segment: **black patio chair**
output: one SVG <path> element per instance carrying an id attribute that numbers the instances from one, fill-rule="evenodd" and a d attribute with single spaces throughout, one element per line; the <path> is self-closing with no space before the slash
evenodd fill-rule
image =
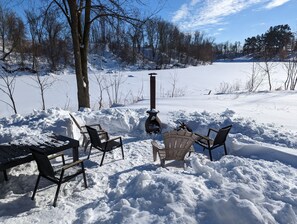
<path id="1" fill-rule="evenodd" d="M 213 160 L 212 157 L 211 151 L 216 148 L 223 146 L 224 148 L 225 155 L 227 155 L 227 151 L 225 143 L 227 136 L 229 132 L 232 127 L 232 125 L 230 125 L 217 130 L 210 128 L 209 128 L 207 136 L 203 136 L 199 134 L 195 133 L 199 138 L 195 143 L 196 143 L 203 147 L 203 150 L 208 149 L 209 151 L 209 156 L 211 161 Z M 214 135 L 213 137 L 211 136 Z"/>
<path id="2" fill-rule="evenodd" d="M 53 206 L 55 207 L 61 185 L 62 183 L 66 182 L 80 174 L 83 174 L 83 176 L 85 188 L 87 188 L 87 184 L 86 179 L 84 165 L 83 160 L 78 160 L 69 164 L 65 164 L 64 155 L 60 153 L 54 156 L 49 157 L 41 150 L 37 148 L 30 148 L 30 149 L 38 167 L 39 173 L 33 193 L 33 194 L 31 198 L 33 201 L 37 190 L 40 179 L 40 177 L 42 177 L 48 180 L 53 182 L 58 185 L 54 199 Z M 50 162 L 51 159 L 58 157 L 58 156 L 62 156 L 63 165 L 61 169 L 54 171 L 54 170 Z M 66 170 L 68 170 L 66 173 L 69 171 L 69 174 L 64 176 Z"/>
<path id="3" fill-rule="evenodd" d="M 76 118 L 70 113 L 69 114 L 72 120 L 77 127 L 80 131 L 81 134 L 83 138 L 82 145 L 84 147 L 84 151 L 86 151 L 87 148 L 90 143 L 90 139 L 85 125 L 80 125 Z M 108 135 L 106 131 L 102 129 L 101 125 L 99 124 L 92 124 L 88 126 L 90 126 L 97 130 L 98 134 L 103 135 L 100 137 L 107 138 L 108 140 Z"/>
<path id="4" fill-rule="evenodd" d="M 86 125 L 87 130 L 90 137 L 91 146 L 90 147 L 88 158 L 89 159 L 91 152 L 92 147 L 96 148 L 97 149 L 103 153 L 101 161 L 100 166 L 102 166 L 106 152 L 109 152 L 117 148 L 121 148 L 122 153 L 122 157 L 124 160 L 124 155 L 122 139 L 121 137 L 118 137 L 110 139 L 109 138 L 105 141 L 103 141 L 100 139 L 100 135 L 95 129 L 91 127 Z"/>

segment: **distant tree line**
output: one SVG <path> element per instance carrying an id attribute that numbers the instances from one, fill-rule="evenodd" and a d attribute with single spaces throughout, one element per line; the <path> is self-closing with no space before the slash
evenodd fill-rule
<path id="1" fill-rule="evenodd" d="M 240 41 L 236 41 L 233 43 L 227 41 L 224 43 L 219 43 L 214 45 L 214 49 L 215 59 L 233 59 L 235 58 L 243 55 L 241 42 Z"/>
<path id="2" fill-rule="evenodd" d="M 107 44 L 111 51 L 120 57 L 124 61 L 132 64 L 138 61 L 145 63 L 148 61 L 155 62 L 158 68 L 163 68 L 171 64 L 177 64 L 184 65 L 189 64 L 196 65 L 200 63 L 207 63 L 212 62 L 214 58 L 213 45 L 213 39 L 205 36 L 204 34 L 197 31 L 193 34 L 188 34 L 180 31 L 177 26 L 160 18 L 157 17 L 151 18 L 143 22 L 143 18 L 139 18 L 140 23 L 125 26 L 121 20 L 115 19 L 114 20 L 112 25 L 104 18 L 98 20 L 92 30 L 91 37 L 92 48 L 93 52 L 102 52 L 102 48 L 105 48 Z"/>
<path id="3" fill-rule="evenodd" d="M 281 59 L 285 59 L 289 54 L 297 50 L 296 40 L 291 30 L 290 26 L 286 24 L 287 25 L 279 25 L 271 27 L 263 34 L 247 38 L 243 47 L 243 54 L 251 54 L 254 58 L 265 59 L 269 60 L 275 58 Z"/>
<path id="4" fill-rule="evenodd" d="M 25 11 L 25 16 L 26 22 L 13 11 L 0 5 L 0 40 L 2 44 L 2 55 L 1 60 L 6 61 L 12 54 L 20 66 L 25 66 L 30 65 L 33 70 L 37 70 L 39 66 L 44 66 L 40 63 L 48 63 L 51 70 L 57 70 L 60 66 L 68 65 L 71 60 L 69 50 L 71 47 L 71 42 L 69 36 L 69 31 L 67 28 L 59 18 L 54 10 L 40 11 L 37 12 L 33 10 Z"/>
<path id="5" fill-rule="evenodd" d="M 297 50 L 296 40 L 289 25 L 279 25 L 269 28 L 266 33 L 251 37 L 246 38 L 243 45 L 238 41 L 235 42 L 215 43 L 213 38 L 205 36 L 202 32 L 187 33 L 180 31 L 178 27 L 173 24 L 158 17 L 153 17 L 144 21 L 136 10 L 134 17 L 140 22 L 132 24 L 128 24 L 120 17 L 109 18 L 103 17 L 99 17 L 94 21 L 90 31 L 89 52 L 100 54 L 107 46 L 114 53 L 124 61 L 130 64 L 137 62 L 142 62 L 147 65 L 147 61 L 155 62 L 157 68 L 163 68 L 169 65 L 193 65 L 209 63 L 217 59 L 231 59 L 245 55 L 251 55 L 255 58 L 272 58 L 277 57 L 282 60 L 290 53 Z M 62 66 L 66 66 L 73 63 L 73 58 L 71 57 L 72 47 L 70 29 L 65 23 L 65 19 L 59 10 L 53 7 L 48 9 L 32 10 L 24 12 L 26 21 L 23 21 L 15 12 L 0 5 L 0 34 L 2 49 L 2 54 L 1 59 L 5 60 L 13 53 L 19 58 L 18 62 L 22 65 L 30 63 L 32 69 L 36 69 L 41 61 L 48 63 L 51 70 L 57 70 Z M 30 59 L 28 62 L 28 55 Z"/>
<path id="6" fill-rule="evenodd" d="M 163 68 L 171 64 L 183 66 L 188 64 L 195 65 L 202 63 L 210 63 L 215 59 L 214 50 L 214 39 L 207 37 L 202 33 L 198 31 L 192 34 L 185 33 L 179 30 L 177 26 L 160 18 L 156 17 L 144 20 L 138 15 L 141 13 L 135 13 L 135 18 L 140 22 L 133 24 L 128 24 L 121 18 L 113 18 L 99 17 L 94 21 L 90 31 L 89 52 L 99 54 L 107 47 L 125 62 L 132 64 L 138 61 L 145 63 L 148 61 L 154 62 L 157 68 Z M 23 66 L 29 64 L 34 70 L 39 67 L 41 62 L 47 62 L 51 70 L 57 70 L 62 66 L 66 66 L 72 63 L 73 58 L 71 58 L 72 46 L 71 36 L 69 26 L 65 25 L 65 19 L 58 9 L 53 7 L 38 11 L 36 10 L 25 11 L 25 22 L 15 12 L 0 5 L 0 35 L 2 46 L 2 60 L 6 60 L 13 53 L 20 65 Z"/>
<path id="7" fill-rule="evenodd" d="M 215 44 L 215 53 L 216 59 L 233 59 L 237 57 L 244 56 L 248 55 L 256 60 L 283 60 L 287 58 L 291 54 L 297 51 L 297 45 L 296 38 L 289 25 L 285 24 L 286 25 L 279 25 L 270 27 L 265 33 L 250 37 L 246 38 L 243 46 L 238 40 L 234 43 L 226 42 L 225 43 Z"/>

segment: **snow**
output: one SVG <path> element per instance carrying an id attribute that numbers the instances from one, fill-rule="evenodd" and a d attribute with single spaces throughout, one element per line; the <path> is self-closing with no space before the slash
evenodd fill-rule
<path id="1" fill-rule="evenodd" d="M 1 103 L 0 134 L 0 143 L 36 143 L 46 140 L 47 136 L 52 133 L 65 135 L 82 140 L 79 131 L 70 118 L 69 113 L 73 114 L 81 125 L 98 123 L 113 136 L 123 136 L 125 159 L 122 159 L 120 150 L 115 150 L 105 158 L 103 166 L 99 166 L 102 154 L 93 149 L 90 159 L 85 161 L 88 189 L 84 188 L 82 176 L 62 185 L 56 207 L 52 206 L 56 186 L 42 179 L 34 201 L 30 200 L 38 173 L 35 161 L 11 168 L 8 173 L 10 179 L 6 183 L 0 173 L 0 223 L 7 223 L 240 223 L 297 223 L 297 149 L 296 95 L 295 91 L 267 91 L 268 85 L 264 81 L 257 93 L 247 93 L 244 89 L 252 63 L 216 63 L 212 65 L 169 70 L 147 71 L 124 71 L 108 75 L 120 75 L 126 78 L 120 89 L 120 95 L 124 101 L 129 91 L 133 99 L 142 88 L 142 100 L 126 106 L 99 110 L 97 104 L 98 90 L 94 76 L 107 74 L 94 68 L 90 69 L 92 109 L 82 109 L 77 112 L 75 76 L 71 70 L 58 74 L 50 74 L 59 80 L 46 93 L 46 111 L 37 110 L 41 107 L 38 90 L 29 85 L 32 79 L 24 74 L 17 77 L 15 93 L 19 114 L 13 116 L 10 109 Z M 186 159 L 186 170 L 180 162 L 168 161 L 165 169 L 160 167 L 159 161 L 153 162 L 151 140 L 162 143 L 162 134 L 147 134 L 144 127 L 149 107 L 149 75 L 152 71 L 157 73 L 157 105 L 158 115 L 162 123 L 162 132 L 172 130 L 181 121 L 189 125 L 194 132 L 206 134 L 209 127 L 218 128 L 231 124 L 233 125 L 226 143 L 229 155 L 224 156 L 223 149 L 217 149 L 213 151 L 214 162 L 209 160 L 207 151 L 203 151 L 198 145 L 194 145 L 196 152 Z M 280 63 L 272 74 L 274 90 L 280 87 L 285 79 L 285 73 Z M 224 82 L 239 85 L 240 89 L 233 93 L 219 94 L 219 85 Z M 177 80 L 176 84 L 177 96 L 170 98 L 174 76 Z M 67 161 L 72 162 L 72 149 L 65 152 Z M 80 158 L 85 159 L 88 153 L 80 147 Z M 60 160 L 55 160 L 56 165 L 62 164 Z"/>

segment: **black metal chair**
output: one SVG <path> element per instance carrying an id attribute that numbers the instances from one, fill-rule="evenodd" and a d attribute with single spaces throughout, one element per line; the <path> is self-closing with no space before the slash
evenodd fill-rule
<path id="1" fill-rule="evenodd" d="M 223 146 L 224 148 L 225 155 L 227 155 L 227 151 L 225 143 L 227 136 L 229 132 L 232 127 L 232 125 L 230 125 L 217 130 L 210 128 L 209 128 L 207 136 L 203 136 L 199 134 L 195 133 L 199 138 L 195 143 L 196 143 L 203 147 L 203 150 L 208 149 L 209 151 L 209 156 L 211 161 L 213 160 L 212 157 L 211 151 L 216 148 Z M 214 137 L 210 137 L 213 135 L 214 135 Z"/>
<path id="2" fill-rule="evenodd" d="M 83 160 L 79 160 L 69 164 L 65 164 L 64 155 L 62 154 L 58 154 L 54 156 L 48 157 L 41 149 L 35 148 L 30 148 L 30 149 L 38 167 L 39 173 L 34 190 L 33 194 L 31 198 L 33 201 L 35 196 L 41 176 L 42 177 L 53 182 L 58 185 L 54 199 L 53 206 L 55 207 L 61 185 L 62 183 L 66 182 L 80 174 L 83 174 L 84 184 L 87 189 L 87 185 L 84 166 Z M 61 169 L 54 171 L 54 170 L 50 162 L 51 159 L 58 157 L 58 156 L 62 156 L 63 165 Z M 68 175 L 64 176 L 66 170 L 71 169 L 69 168 L 73 168 L 72 172 Z"/>
<path id="3" fill-rule="evenodd" d="M 115 149 L 120 147 L 122 152 L 122 157 L 124 160 L 124 155 L 122 139 L 121 137 L 117 137 L 112 139 L 109 139 L 109 137 L 105 138 L 108 140 L 104 141 L 101 141 L 100 136 L 101 134 L 96 131 L 97 130 L 89 126 L 86 126 L 88 133 L 90 137 L 91 144 L 89 152 L 88 159 L 89 159 L 91 152 L 92 147 L 96 148 L 97 149 L 103 153 L 101 161 L 100 166 L 102 166 L 106 152 L 109 152 Z"/>
<path id="4" fill-rule="evenodd" d="M 83 125 L 83 126 L 79 124 L 75 117 L 70 113 L 69 114 L 72 119 L 74 123 L 80 131 L 81 134 L 83 138 L 82 145 L 84 147 L 84 151 L 86 151 L 87 148 L 90 143 L 90 141 L 88 133 L 86 129 L 86 126 Z M 92 124 L 88 126 L 90 126 L 97 130 L 97 132 L 103 135 L 106 133 L 102 128 L 100 124 Z M 108 135 L 104 135 L 107 137 L 108 139 Z"/>

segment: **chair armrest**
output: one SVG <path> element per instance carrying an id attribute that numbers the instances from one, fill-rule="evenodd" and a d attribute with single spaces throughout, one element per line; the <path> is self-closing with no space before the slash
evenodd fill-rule
<path id="1" fill-rule="evenodd" d="M 65 170 L 77 165 L 82 163 L 85 161 L 83 160 L 78 160 L 70 164 L 68 164 L 62 167 L 63 170 Z"/>
<path id="2" fill-rule="evenodd" d="M 201 139 L 206 139 L 204 140 L 210 141 L 212 139 L 208 136 L 201 136 Z M 199 141 L 199 140 L 198 139 L 198 141 Z"/>
<path id="3" fill-rule="evenodd" d="M 95 130 L 99 133 L 108 133 L 106 131 L 102 130 Z M 88 134 L 88 132 L 83 130 L 79 132 L 82 134 Z"/>
<path id="4" fill-rule="evenodd" d="M 151 141 L 151 142 L 153 149 L 158 150 L 162 150 L 162 147 L 155 141 Z"/>
<path id="5" fill-rule="evenodd" d="M 64 154 L 62 153 L 58 153 L 53 155 L 48 156 L 48 159 L 51 160 L 56 158 L 60 156 L 62 157 L 63 166 L 64 164 L 65 166 L 65 161 Z"/>
<path id="6" fill-rule="evenodd" d="M 162 149 L 158 150 L 158 153 L 159 157 L 161 160 L 166 158 L 166 153 L 165 149 Z"/>
<path id="7" fill-rule="evenodd" d="M 195 133 L 193 134 L 197 137 L 195 138 L 194 136 L 195 141 L 199 141 L 200 139 L 206 137 L 197 133 Z"/>
<path id="8" fill-rule="evenodd" d="M 108 136 L 108 133 L 106 131 L 102 130 L 97 130 L 97 132 L 99 135 L 106 134 L 104 135 Z M 84 134 L 88 135 L 88 132 L 86 131 L 80 131 L 80 133 L 84 135 Z"/>
<path id="9" fill-rule="evenodd" d="M 158 154 L 159 150 L 161 150 L 161 148 L 159 144 L 155 141 L 151 141 L 153 154 L 153 161 L 156 161 L 157 157 L 157 152 Z"/>
<path id="10" fill-rule="evenodd" d="M 87 125 L 87 126 L 94 127 L 98 127 L 100 131 L 101 130 L 104 131 L 101 126 L 100 124 L 89 124 L 91 125 Z M 85 126 L 84 124 L 83 126 L 80 127 L 86 129 L 86 124 Z M 98 131 L 97 128 L 96 130 Z"/>
<path id="11" fill-rule="evenodd" d="M 210 132 L 212 131 L 216 133 L 220 132 L 219 131 L 215 129 L 211 128 L 210 129 L 209 127 L 207 136 L 209 136 Z"/>
<path id="12" fill-rule="evenodd" d="M 194 142 L 196 142 L 196 143 L 201 145 L 201 144 L 205 145 L 206 144 L 209 148 L 210 146 L 210 142 L 213 140 L 208 136 L 201 136 L 201 138 Z M 202 141 L 204 140 L 207 142 Z"/>
<path id="13" fill-rule="evenodd" d="M 107 140 L 110 141 L 118 140 L 119 139 L 122 143 L 122 139 L 120 135 L 119 137 L 115 137 Z"/>
<path id="14" fill-rule="evenodd" d="M 196 141 L 195 139 L 195 142 L 198 142 L 203 139 L 209 142 L 211 139 L 208 135 L 206 136 L 201 135 L 196 133 L 193 133 L 198 137 Z"/>
<path id="15" fill-rule="evenodd" d="M 108 132 L 107 132 L 103 130 L 102 131 L 98 131 L 98 135 L 100 139 L 102 139 L 102 135 L 105 135 L 105 139 L 106 141 L 111 139 L 109 139 L 109 135 Z"/>

